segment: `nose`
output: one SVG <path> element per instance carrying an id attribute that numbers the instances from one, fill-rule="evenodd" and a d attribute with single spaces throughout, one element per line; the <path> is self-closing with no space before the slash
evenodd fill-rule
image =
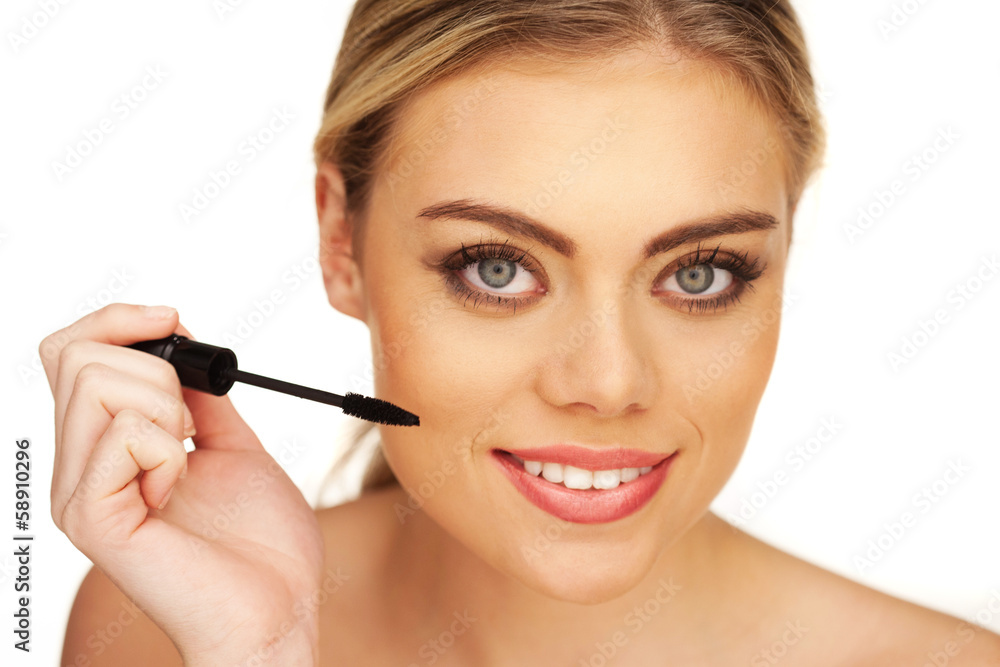
<path id="1" fill-rule="evenodd" d="M 538 394 L 551 404 L 563 408 L 569 407 L 603 417 L 621 416 L 637 410 L 648 408 L 655 391 L 655 367 L 649 341 L 644 340 L 642 332 L 620 300 L 608 296 L 597 304 L 587 301 L 578 308 L 568 309 L 565 318 L 554 317 L 552 321 L 552 336 L 548 340 L 550 352 L 545 355 L 543 368 L 538 377 Z"/>

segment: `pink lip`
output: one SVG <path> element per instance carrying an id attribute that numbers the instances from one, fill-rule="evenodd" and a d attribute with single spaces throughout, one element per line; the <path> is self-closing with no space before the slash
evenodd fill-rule
<path id="1" fill-rule="evenodd" d="M 577 490 L 547 481 L 542 477 L 529 474 L 507 451 L 495 449 L 491 451 L 493 459 L 519 492 L 530 502 L 541 509 L 563 520 L 583 524 L 607 523 L 621 519 L 637 511 L 649 502 L 663 484 L 670 464 L 676 457 L 676 452 L 656 463 L 650 472 L 631 481 L 619 484 L 615 489 L 601 490 L 595 489 Z M 607 457 L 601 457 L 601 466 L 607 462 Z M 562 462 L 549 459 L 544 459 L 550 462 Z M 533 452 L 542 450 L 521 450 Z"/>
<path id="2" fill-rule="evenodd" d="M 668 454 L 657 453 L 625 448 L 603 449 L 597 450 L 565 444 L 526 449 L 509 449 L 505 450 L 527 461 L 553 462 L 593 471 L 617 469 L 631 467 L 638 468 L 655 465 L 667 458 Z"/>

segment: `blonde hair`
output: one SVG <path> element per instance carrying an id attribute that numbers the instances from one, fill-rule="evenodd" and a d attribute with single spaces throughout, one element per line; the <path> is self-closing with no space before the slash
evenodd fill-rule
<path id="1" fill-rule="evenodd" d="M 786 163 L 789 211 L 794 209 L 810 177 L 820 167 L 826 139 L 803 33 L 789 0 L 358 0 L 352 9 L 325 98 L 322 124 L 313 148 L 316 164 L 328 161 L 338 166 L 344 178 L 354 260 L 361 264 L 364 221 L 374 178 L 386 161 L 396 121 L 407 100 L 436 82 L 477 68 L 484 69 L 503 56 L 560 56 L 572 62 L 614 55 L 642 45 L 666 46 L 686 57 L 707 62 L 742 85 L 756 101 L 772 112 L 781 132 Z M 362 481 L 361 491 L 397 482 L 378 445 Z M 344 454 L 330 472 L 333 477 L 359 449 L 360 443 L 375 425 L 365 421 L 358 425 Z"/>

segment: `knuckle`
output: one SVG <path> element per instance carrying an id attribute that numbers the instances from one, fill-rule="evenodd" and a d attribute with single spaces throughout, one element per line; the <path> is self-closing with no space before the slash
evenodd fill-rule
<path id="1" fill-rule="evenodd" d="M 157 380 L 158 387 L 159 386 L 172 391 L 176 389 L 176 393 L 180 395 L 180 382 L 175 369 L 171 363 L 160 357 L 152 355 L 146 355 L 156 368 Z"/>
<path id="2" fill-rule="evenodd" d="M 91 361 L 83 365 L 78 372 L 74 384 L 74 390 L 89 391 L 106 382 L 112 371 L 110 367 L 100 362 L 95 362 Z"/>
<path id="3" fill-rule="evenodd" d="M 120 428 L 123 427 L 134 427 L 146 421 L 145 417 L 138 411 L 132 408 L 123 408 L 114 416 L 112 423 Z"/>
<path id="4" fill-rule="evenodd" d="M 44 366 L 48 366 L 53 362 L 58 360 L 62 349 L 61 341 L 65 339 L 65 334 L 63 330 L 59 330 L 48 335 L 41 341 L 38 348 L 38 352 Z"/>
<path id="5" fill-rule="evenodd" d="M 112 432 L 113 437 L 119 440 L 129 440 L 133 438 L 137 438 L 140 434 L 145 433 L 152 425 L 141 413 L 136 410 L 129 408 L 124 408 L 117 413 L 113 419 L 109 428 Z"/>
<path id="6" fill-rule="evenodd" d="M 60 349 L 58 357 L 60 366 L 65 367 L 74 364 L 78 364 L 83 359 L 89 346 L 87 341 L 76 339 L 68 342 Z"/>
<path id="7" fill-rule="evenodd" d="M 51 342 L 52 338 L 52 334 L 44 337 L 40 342 L 37 349 L 39 355 L 44 362 L 47 356 L 46 352 Z"/>
<path id="8" fill-rule="evenodd" d="M 118 302 L 111 302 L 93 312 L 100 317 L 104 317 L 118 313 L 126 313 L 137 309 L 137 307 L 132 305 Z"/>

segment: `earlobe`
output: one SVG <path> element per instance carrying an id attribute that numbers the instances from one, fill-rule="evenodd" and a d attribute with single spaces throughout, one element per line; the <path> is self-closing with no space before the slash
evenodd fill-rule
<path id="1" fill-rule="evenodd" d="M 351 223 L 347 215 L 344 179 L 338 167 L 331 162 L 323 162 L 318 166 L 315 184 L 316 203 L 319 226 L 319 258 L 329 303 L 340 312 L 366 322 L 367 313 L 362 279 L 358 264 L 353 256 Z"/>

